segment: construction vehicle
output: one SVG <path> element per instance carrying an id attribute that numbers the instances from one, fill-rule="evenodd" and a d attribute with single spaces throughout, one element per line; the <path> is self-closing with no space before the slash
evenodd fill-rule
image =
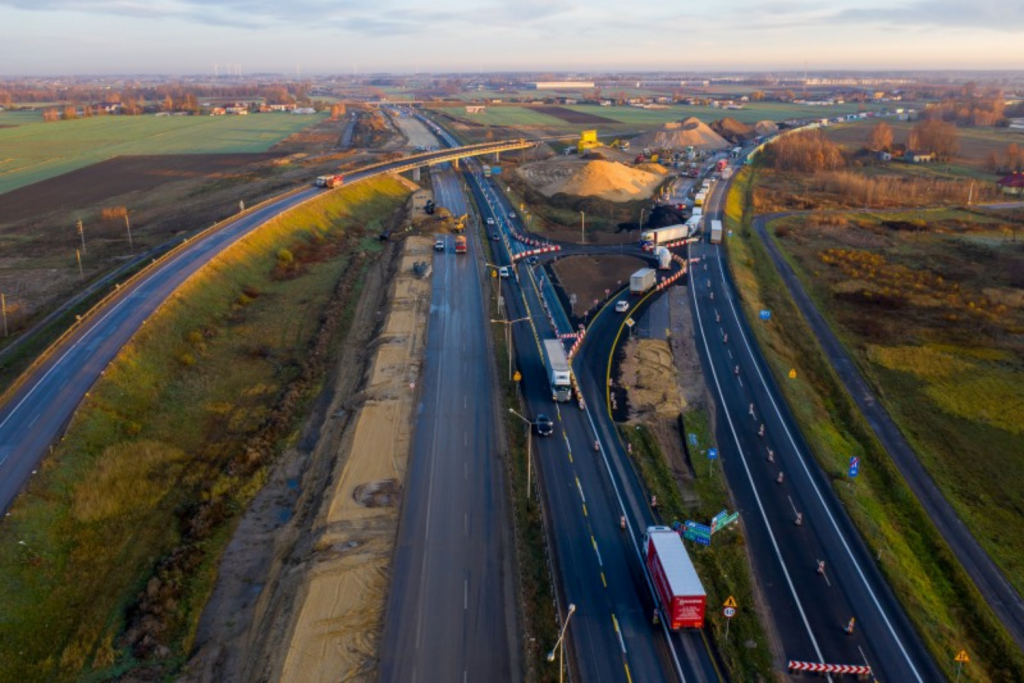
<path id="1" fill-rule="evenodd" d="M 578 154 L 582 155 L 588 150 L 600 146 L 601 144 L 598 139 L 597 129 L 581 131 L 580 137 L 577 143 L 577 150 Z"/>
<path id="2" fill-rule="evenodd" d="M 464 231 L 466 222 L 468 218 L 468 214 L 463 214 L 458 217 L 455 220 L 454 230 L 457 232 L 461 232 Z"/>

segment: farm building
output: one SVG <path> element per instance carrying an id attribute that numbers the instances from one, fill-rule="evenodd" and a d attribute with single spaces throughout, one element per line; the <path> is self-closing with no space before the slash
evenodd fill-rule
<path id="1" fill-rule="evenodd" d="M 996 183 L 998 188 L 1005 194 L 1018 195 L 1024 194 L 1024 173 L 1020 172 L 1014 172 L 1007 175 Z"/>
<path id="2" fill-rule="evenodd" d="M 570 81 L 555 81 L 551 82 L 536 82 L 529 85 L 535 90 L 562 90 L 585 89 L 593 89 L 595 86 L 594 82 Z"/>
<path id="3" fill-rule="evenodd" d="M 486 113 L 486 107 L 481 105 L 467 105 L 465 108 L 466 114 L 482 114 Z"/>
<path id="4" fill-rule="evenodd" d="M 936 161 L 934 153 L 931 153 L 920 151 L 907 150 L 903 156 L 903 160 L 909 163 L 927 163 Z"/>

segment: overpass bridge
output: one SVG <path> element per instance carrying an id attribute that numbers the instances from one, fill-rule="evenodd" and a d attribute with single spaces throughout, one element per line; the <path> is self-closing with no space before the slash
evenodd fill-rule
<path id="1" fill-rule="evenodd" d="M 496 161 L 501 152 L 531 148 L 539 144 L 539 141 L 522 139 L 473 144 L 422 153 L 399 159 L 380 163 L 360 169 L 360 177 L 368 177 L 385 173 L 400 173 L 412 170 L 414 179 L 418 182 L 420 170 L 425 167 L 447 162 L 451 162 L 457 169 L 459 160 L 464 158 L 494 154 Z"/>

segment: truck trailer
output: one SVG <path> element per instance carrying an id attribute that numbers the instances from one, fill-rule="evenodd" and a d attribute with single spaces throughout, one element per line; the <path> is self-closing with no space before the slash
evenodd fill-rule
<path id="1" fill-rule="evenodd" d="M 569 364 L 562 341 L 555 339 L 544 340 L 545 357 L 548 377 L 552 393 L 552 399 L 557 402 L 568 402 L 571 398 L 571 385 Z"/>
<path id="2" fill-rule="evenodd" d="M 655 285 L 657 278 L 655 269 L 649 268 L 643 268 L 631 275 L 630 282 L 630 290 L 631 294 L 642 294 Z"/>
<path id="3" fill-rule="evenodd" d="M 465 235 L 456 235 L 455 240 L 455 254 L 463 254 L 467 253 L 467 241 Z"/>
<path id="4" fill-rule="evenodd" d="M 318 187 L 323 187 L 331 189 L 342 186 L 344 183 L 344 176 L 339 174 L 329 175 L 320 176 L 316 179 L 315 184 Z"/>
<path id="5" fill-rule="evenodd" d="M 722 223 L 720 220 L 711 220 L 710 239 L 710 243 L 721 243 L 723 230 Z"/>
<path id="6" fill-rule="evenodd" d="M 654 255 L 658 262 L 658 269 L 663 270 L 671 269 L 672 259 L 672 255 L 668 248 L 661 246 L 654 247 Z"/>
<path id="7" fill-rule="evenodd" d="M 684 239 L 690 235 L 685 224 L 678 224 L 661 228 L 646 230 L 641 232 L 641 241 L 644 246 L 655 246 L 678 240 Z"/>
<path id="8" fill-rule="evenodd" d="M 660 606 L 670 628 L 674 630 L 703 627 L 706 607 L 706 594 L 678 533 L 666 526 L 652 526 L 647 528 L 644 540 L 644 557 Z"/>

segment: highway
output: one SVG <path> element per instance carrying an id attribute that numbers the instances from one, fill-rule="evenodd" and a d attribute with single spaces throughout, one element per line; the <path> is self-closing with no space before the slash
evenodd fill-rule
<path id="1" fill-rule="evenodd" d="M 541 350 L 541 340 L 554 337 L 554 329 L 541 304 L 541 271 L 520 260 L 513 277 L 503 281 L 502 289 L 510 321 L 528 317 L 530 321 L 512 325 L 516 364 L 522 376 L 520 385 L 528 419 L 534 420 L 542 413 L 555 420 L 555 434 L 550 437 L 532 436 L 535 471 L 543 503 L 561 616 L 564 620 L 568 605 L 576 605 L 568 630 L 571 669 L 577 680 L 590 681 L 716 681 L 720 679 L 699 631 L 668 637 L 665 625 L 654 626 L 651 619 L 655 603 L 639 554 L 640 534 L 652 518 L 645 505 L 643 493 L 630 468 L 621 464 L 626 456 L 602 403 L 603 380 L 584 380 L 594 398 L 587 397 L 587 410 L 582 410 L 574 403 L 553 403 Z M 484 214 L 493 218 L 502 237 L 498 265 L 508 263 L 509 250 L 522 251 L 510 233 L 512 206 L 479 172 L 468 171 L 470 186 Z M 629 531 L 621 531 L 618 518 L 625 512 L 631 518 Z M 595 434 L 600 438 L 601 452 L 594 451 Z M 556 326 L 566 324 L 555 314 Z"/>
<path id="2" fill-rule="evenodd" d="M 512 562 L 513 542 L 503 469 L 504 446 L 498 432 L 494 397 L 499 395 L 487 333 L 488 321 L 481 271 L 483 252 L 474 232 L 468 229 L 469 253 L 456 256 L 451 236 L 444 236 L 447 251 L 435 252 L 426 353 L 413 441 L 387 607 L 381 657 L 380 680 L 402 682 L 522 680 L 520 630 L 516 622 L 517 597 Z M 446 165 L 431 169 L 436 203 L 458 216 L 468 211 L 458 178 Z"/>
<path id="3" fill-rule="evenodd" d="M 854 361 L 806 292 L 792 268 L 781 254 L 778 246 L 767 233 L 765 223 L 776 216 L 757 216 L 753 225 L 798 308 L 817 338 L 827 358 L 890 457 L 940 533 L 988 603 L 1018 645 L 1024 649 L 1024 601 L 938 488 L 910 445 L 857 367 Z"/>
<path id="4" fill-rule="evenodd" d="M 310 187 L 268 202 L 234 220 L 191 240 L 183 247 L 125 286 L 62 341 L 44 360 L 33 367 L 0 407 L 0 511 L 5 511 L 56 439 L 60 436 L 87 392 L 124 345 L 159 306 L 183 282 L 225 248 L 287 210 L 318 195 L 322 190 Z M 463 150 L 442 150 L 375 166 L 346 174 L 346 183 L 350 183 L 447 158 L 460 153 L 477 154 L 519 143 L 496 143 L 492 146 L 475 145 Z"/>
<path id="5" fill-rule="evenodd" d="M 690 256 L 702 259 L 691 275 L 690 296 L 704 370 L 717 404 L 716 433 L 720 457 L 741 515 L 756 575 L 787 658 L 799 661 L 871 666 L 876 679 L 897 681 L 936 681 L 944 677 L 927 652 L 833 492 L 831 483 L 812 458 L 749 330 L 724 263 L 722 247 L 703 242 L 690 247 Z M 725 192 L 721 186 L 711 195 L 708 217 L 721 218 Z M 843 630 L 855 618 L 852 635 Z M 824 561 L 824 573 L 818 574 L 818 561 Z"/>

